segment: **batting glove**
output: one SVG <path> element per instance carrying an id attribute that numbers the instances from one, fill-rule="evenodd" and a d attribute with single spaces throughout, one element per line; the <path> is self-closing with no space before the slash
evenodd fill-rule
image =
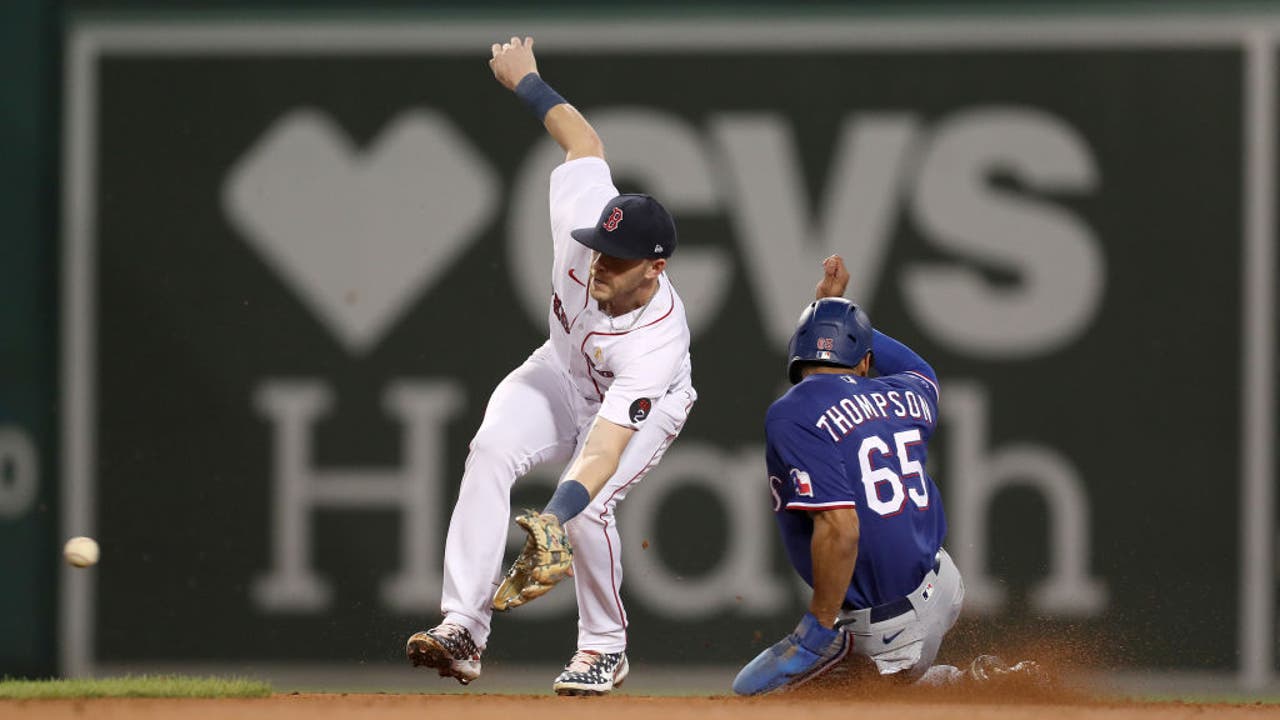
<path id="1" fill-rule="evenodd" d="M 734 692 L 741 695 L 756 695 L 787 687 L 794 687 L 814 678 L 839 663 L 849 653 L 852 643 L 844 631 L 823 627 L 811 613 L 806 613 L 794 631 L 784 639 L 765 650 L 740 671 L 733 683 Z"/>

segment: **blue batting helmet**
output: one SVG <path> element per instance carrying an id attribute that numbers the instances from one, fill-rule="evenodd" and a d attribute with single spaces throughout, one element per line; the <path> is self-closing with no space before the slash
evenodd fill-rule
<path id="1" fill-rule="evenodd" d="M 792 385 L 800 381 L 800 363 L 808 363 L 853 368 L 871 351 L 873 330 L 869 316 L 858 306 L 845 298 L 832 297 L 815 301 L 806 308 L 800 317 L 789 344 L 788 375 Z"/>

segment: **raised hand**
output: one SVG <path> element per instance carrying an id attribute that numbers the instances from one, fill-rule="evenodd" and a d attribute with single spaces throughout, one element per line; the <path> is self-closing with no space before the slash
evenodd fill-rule
<path id="1" fill-rule="evenodd" d="M 514 36 L 507 43 L 491 45 L 492 59 L 488 62 L 496 79 L 509 90 L 514 90 L 516 85 L 529 73 L 537 73 L 537 66 L 533 51 L 533 37 L 521 38 Z"/>
<path id="2" fill-rule="evenodd" d="M 823 260 L 823 277 L 816 286 L 815 299 L 822 299 L 828 297 L 840 297 L 844 295 L 850 276 L 842 258 L 836 253 Z"/>

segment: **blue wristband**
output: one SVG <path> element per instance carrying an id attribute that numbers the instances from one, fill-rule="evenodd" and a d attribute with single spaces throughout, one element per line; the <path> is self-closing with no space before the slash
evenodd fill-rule
<path id="1" fill-rule="evenodd" d="M 798 645 L 817 655 L 822 655 L 826 649 L 839 635 L 840 631 L 822 626 L 813 614 L 806 612 L 793 634 L 796 636 Z"/>
<path id="2" fill-rule="evenodd" d="M 557 105 L 567 102 L 535 72 L 530 72 L 522 78 L 515 88 L 515 93 L 519 99 L 523 101 L 541 122 L 551 109 Z"/>
<path id="3" fill-rule="evenodd" d="M 569 479 L 559 485 L 542 513 L 554 515 L 562 525 L 578 515 L 590 504 L 591 499 L 589 491 L 578 481 Z"/>

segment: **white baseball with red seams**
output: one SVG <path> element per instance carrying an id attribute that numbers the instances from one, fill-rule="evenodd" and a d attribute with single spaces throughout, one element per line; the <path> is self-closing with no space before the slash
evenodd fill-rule
<path id="1" fill-rule="evenodd" d="M 565 162 L 550 175 L 550 209 L 554 254 L 548 340 L 498 385 L 491 396 L 480 428 L 474 437 L 446 541 L 442 608 L 447 622 L 466 626 L 481 649 L 488 643 L 492 596 L 500 580 L 510 514 L 510 490 L 515 481 L 541 462 L 570 462 L 596 416 L 636 431 L 620 458 L 618 469 L 582 514 L 565 524 L 574 550 L 574 581 L 579 611 L 578 649 L 614 654 L 625 649 L 627 620 L 619 592 L 622 579 L 621 546 L 613 509 L 659 460 L 680 431 L 697 396 L 690 382 L 689 334 L 683 303 L 665 272 L 659 278 L 657 292 L 645 306 L 615 318 L 600 310 L 588 294 L 592 251 L 571 238 L 570 231 L 594 226 L 608 202 L 618 195 L 604 159 L 587 157 Z"/>
<path id="2" fill-rule="evenodd" d="M 84 536 L 71 537 L 64 545 L 63 554 L 67 562 L 76 567 L 82 568 L 94 565 L 98 562 L 100 554 L 98 543 L 94 539 Z"/>

